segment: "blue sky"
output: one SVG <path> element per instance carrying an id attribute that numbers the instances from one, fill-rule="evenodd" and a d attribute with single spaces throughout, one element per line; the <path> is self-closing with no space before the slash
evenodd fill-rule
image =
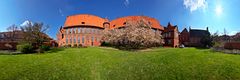
<path id="1" fill-rule="evenodd" d="M 56 34 L 59 28 L 63 25 L 67 15 L 82 14 L 91 14 L 99 16 L 103 18 L 107 18 L 111 20 L 120 17 L 132 15 L 143 15 L 153 17 L 159 20 L 161 25 L 166 26 L 168 22 L 179 26 L 179 31 L 182 31 L 183 28 L 188 28 L 190 27 L 200 29 L 204 29 L 208 26 L 212 34 L 217 31 L 221 34 L 223 31 L 225 27 L 228 33 L 229 34 L 233 34 L 240 31 L 239 25 L 240 21 L 240 0 L 2 0 L 0 3 L 0 31 L 6 31 L 7 27 L 13 24 L 19 25 L 23 23 L 24 21 L 29 20 L 33 22 L 42 22 L 50 26 L 48 33 L 51 37 L 56 38 Z"/>

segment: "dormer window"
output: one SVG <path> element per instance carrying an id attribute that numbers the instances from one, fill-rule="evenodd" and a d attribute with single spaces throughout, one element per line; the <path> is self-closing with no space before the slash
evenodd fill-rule
<path id="1" fill-rule="evenodd" d="M 82 24 L 85 24 L 85 22 L 82 22 Z"/>
<path id="2" fill-rule="evenodd" d="M 126 25 L 126 22 L 124 22 L 123 25 Z"/>
<path id="3" fill-rule="evenodd" d="M 151 22 L 148 22 L 148 24 L 151 24 Z"/>

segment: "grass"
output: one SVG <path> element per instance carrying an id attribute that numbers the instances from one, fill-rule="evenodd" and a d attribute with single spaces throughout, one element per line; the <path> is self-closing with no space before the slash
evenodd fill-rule
<path id="1" fill-rule="evenodd" d="M 186 49 L 162 48 L 158 48 L 150 50 L 142 51 L 128 52 L 130 51 L 122 51 L 109 48 L 104 48 L 93 47 L 89 48 L 82 48 L 56 49 L 44 54 L 33 54 L 11 55 L 0 55 L 0 80 L 60 80 L 124 80 L 230 80 L 234 79 L 235 80 L 240 79 L 240 55 L 234 55 L 226 54 L 215 52 L 211 52 L 210 50 L 206 49 L 184 48 Z"/>

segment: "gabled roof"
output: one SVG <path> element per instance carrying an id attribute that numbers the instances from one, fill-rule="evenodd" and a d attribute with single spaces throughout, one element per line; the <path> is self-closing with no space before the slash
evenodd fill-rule
<path id="1" fill-rule="evenodd" d="M 186 29 L 185 27 L 181 33 L 186 32 L 188 33 L 187 27 Z"/>
<path id="2" fill-rule="evenodd" d="M 122 27 L 126 25 L 124 24 L 128 21 L 139 21 L 144 19 L 145 20 L 150 24 L 152 28 L 163 30 L 165 29 L 160 25 L 160 23 L 157 19 L 146 16 L 125 16 L 127 17 L 123 17 L 115 19 L 110 22 L 110 28 L 112 29 Z"/>

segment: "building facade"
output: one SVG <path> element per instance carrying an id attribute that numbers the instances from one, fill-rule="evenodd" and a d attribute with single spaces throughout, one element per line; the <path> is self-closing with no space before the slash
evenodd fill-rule
<path id="1" fill-rule="evenodd" d="M 100 42 L 102 35 L 102 31 L 106 28 L 104 27 L 109 27 L 109 23 L 107 19 L 101 18 L 97 16 L 86 14 L 80 14 L 82 15 L 78 15 L 68 16 L 65 23 L 63 27 L 61 27 L 58 34 L 57 35 L 58 45 L 61 46 L 97 46 L 101 45 Z"/>
<path id="2" fill-rule="evenodd" d="M 166 28 L 165 26 L 164 29 L 163 37 L 165 44 L 164 42 L 164 46 L 171 47 L 179 47 L 179 34 L 177 25 L 174 26 L 169 22 Z"/>
<path id="3" fill-rule="evenodd" d="M 189 32 L 186 28 L 180 33 L 180 39 L 179 37 L 180 41 L 180 44 L 182 44 L 186 46 L 197 47 L 205 47 L 207 46 L 203 44 L 204 39 L 210 39 L 210 35 L 211 35 L 208 29 L 208 28 L 207 26 L 206 30 L 197 29 L 193 29 L 189 28 Z"/>
<path id="4" fill-rule="evenodd" d="M 101 45 L 100 41 L 103 35 L 103 31 L 106 30 L 117 29 L 125 27 L 127 21 L 139 21 L 144 19 L 147 22 L 152 26 L 152 30 L 156 32 L 156 34 L 163 34 L 161 33 L 165 30 L 164 29 L 156 19 L 145 16 L 130 16 L 118 18 L 114 20 L 110 21 L 107 19 L 102 18 L 94 15 L 86 14 L 78 14 L 80 15 L 76 15 L 68 16 L 63 27 L 61 27 L 57 35 L 58 44 L 60 47 L 63 46 L 99 46 Z"/>
<path id="5" fill-rule="evenodd" d="M 182 32 L 180 34 L 179 38 L 180 44 L 182 44 L 188 46 L 189 44 L 189 42 L 190 38 L 189 40 L 190 34 L 186 28 L 184 28 Z"/>
<path id="6" fill-rule="evenodd" d="M 200 46 L 201 44 L 201 39 L 206 36 L 210 35 L 208 28 L 205 30 L 189 29 L 189 32 L 186 28 L 180 33 L 179 33 L 177 25 L 173 26 L 170 22 L 166 27 L 161 26 L 159 21 L 157 19 L 145 16 L 131 16 L 121 17 L 110 21 L 107 19 L 99 17 L 94 15 L 86 14 L 80 14 L 76 15 L 68 16 L 66 19 L 64 26 L 61 27 L 57 35 L 57 40 L 58 44 L 60 47 L 65 46 L 100 46 L 101 44 L 101 40 L 103 35 L 103 31 L 105 30 L 120 29 L 126 27 L 126 23 L 129 21 L 137 22 L 138 21 L 144 20 L 144 22 L 150 24 L 153 31 L 157 34 L 161 34 L 164 40 L 164 46 L 173 47 L 179 47 L 180 44 L 183 44 L 187 46 Z"/>

